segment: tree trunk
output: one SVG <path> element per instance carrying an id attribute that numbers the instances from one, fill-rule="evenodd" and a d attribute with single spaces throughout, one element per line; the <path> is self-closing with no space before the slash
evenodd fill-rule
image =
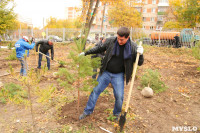
<path id="1" fill-rule="evenodd" d="M 105 12 L 106 3 L 105 2 L 104 6 L 102 18 L 101 27 L 101 34 L 100 34 L 102 37 L 103 28 L 103 24 Z"/>
<path id="2" fill-rule="evenodd" d="M 94 10 L 92 11 L 93 6 L 94 2 L 94 0 L 90 0 L 90 6 L 89 6 L 87 14 L 86 19 L 85 27 L 83 28 L 83 32 L 82 32 L 84 36 L 84 40 L 82 41 L 83 45 L 82 43 L 83 47 L 83 51 L 85 49 L 86 41 L 90 31 L 90 29 L 92 25 L 92 24 L 97 12 L 97 10 L 100 0 L 97 0 L 96 3 Z"/>

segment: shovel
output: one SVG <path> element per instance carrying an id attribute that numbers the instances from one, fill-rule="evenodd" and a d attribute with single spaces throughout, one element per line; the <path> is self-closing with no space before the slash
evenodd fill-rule
<path id="1" fill-rule="evenodd" d="M 120 129 L 120 133 L 122 131 L 126 121 L 126 116 L 128 109 L 131 96 L 132 92 L 132 90 L 133 86 L 136 73 L 138 63 L 139 59 L 139 53 L 137 53 L 136 60 L 134 64 L 133 69 L 132 77 L 130 86 L 128 96 L 126 103 L 125 112 L 124 114 L 121 114 L 119 122 Z M 140 41 L 139 46 L 143 45 L 142 44 L 142 41 Z"/>
<path id="2" fill-rule="evenodd" d="M 50 59 L 51 59 L 51 57 L 46 55 L 43 53 L 39 51 L 37 52 L 45 56 Z M 57 62 L 58 63 L 60 62 L 54 59 L 53 61 Z"/>

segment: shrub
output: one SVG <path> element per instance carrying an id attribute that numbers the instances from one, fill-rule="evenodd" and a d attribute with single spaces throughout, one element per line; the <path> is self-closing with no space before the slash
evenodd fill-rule
<path id="1" fill-rule="evenodd" d="M 13 83 L 7 83 L 9 84 L 5 84 L 5 85 L 0 91 L 0 102 L 5 103 L 9 101 L 13 101 L 13 102 L 18 104 L 22 103 L 26 103 L 26 99 L 24 99 L 28 97 L 28 96 L 27 92 L 23 90 L 21 86 Z"/>
<path id="2" fill-rule="evenodd" d="M 12 42 L 11 41 L 8 45 L 8 49 L 11 50 L 12 46 Z"/>
<path id="3" fill-rule="evenodd" d="M 59 77 L 58 81 L 60 86 L 64 87 L 66 89 L 71 88 L 72 83 L 74 82 L 74 78 L 73 77 L 70 73 L 71 72 L 67 72 L 69 71 L 65 68 L 60 68 L 57 74 Z"/>
<path id="4" fill-rule="evenodd" d="M 13 49 L 11 54 L 7 57 L 6 56 L 6 60 L 17 60 L 16 53 L 15 49 Z"/>
<path id="5" fill-rule="evenodd" d="M 64 61 L 59 61 L 59 67 L 64 67 L 64 65 L 68 64 Z"/>
<path id="6" fill-rule="evenodd" d="M 151 69 L 147 69 L 145 72 L 145 73 L 141 78 L 141 87 L 143 88 L 148 86 L 153 89 L 155 93 L 158 93 L 166 90 L 167 88 L 164 82 L 162 80 L 161 82 L 161 78 L 160 80 L 161 76 L 157 70 L 155 70 L 155 71 Z"/>
<path id="7" fill-rule="evenodd" d="M 195 58 L 199 60 L 200 60 L 200 41 L 199 41 L 194 45 L 196 46 L 192 48 L 192 53 Z"/>

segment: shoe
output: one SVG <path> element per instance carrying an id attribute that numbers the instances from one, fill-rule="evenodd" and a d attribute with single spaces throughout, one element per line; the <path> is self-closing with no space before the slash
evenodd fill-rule
<path id="1" fill-rule="evenodd" d="M 87 117 L 88 116 L 90 115 L 88 115 L 84 112 L 82 112 L 84 113 L 79 116 L 79 120 L 81 120 Z"/>

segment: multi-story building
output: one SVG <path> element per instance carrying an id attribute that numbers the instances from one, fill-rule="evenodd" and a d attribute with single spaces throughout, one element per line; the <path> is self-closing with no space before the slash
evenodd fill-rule
<path id="1" fill-rule="evenodd" d="M 77 13 L 76 7 L 66 7 L 65 10 L 65 15 L 66 19 L 75 19 L 82 13 L 78 12 Z"/>
<path id="2" fill-rule="evenodd" d="M 150 30 L 158 30 L 162 28 L 166 20 L 164 19 L 165 13 L 166 13 L 169 6 L 168 0 L 139 0 L 135 1 L 135 0 L 131 2 L 130 1 L 130 5 L 136 8 L 141 14 L 143 22 L 143 29 Z"/>
<path id="3" fill-rule="evenodd" d="M 91 27 L 90 34 L 91 38 L 95 38 L 97 39 L 101 36 L 105 36 L 107 33 L 108 35 L 111 30 L 111 27 L 108 20 L 108 10 L 109 6 L 107 5 L 105 5 L 101 2 L 100 2 L 98 7 L 96 15 L 94 19 Z M 74 19 L 78 17 L 80 14 L 81 16 L 81 12 L 77 12 L 75 7 L 66 7 L 65 12 L 66 19 Z M 111 36 L 112 35 L 114 35 L 112 30 Z M 95 4 L 93 5 L 94 7 L 92 8 L 95 8 Z M 105 8 L 105 12 L 104 10 Z M 103 24 L 102 22 L 103 20 Z M 104 12 L 106 13 L 103 13 Z"/>

